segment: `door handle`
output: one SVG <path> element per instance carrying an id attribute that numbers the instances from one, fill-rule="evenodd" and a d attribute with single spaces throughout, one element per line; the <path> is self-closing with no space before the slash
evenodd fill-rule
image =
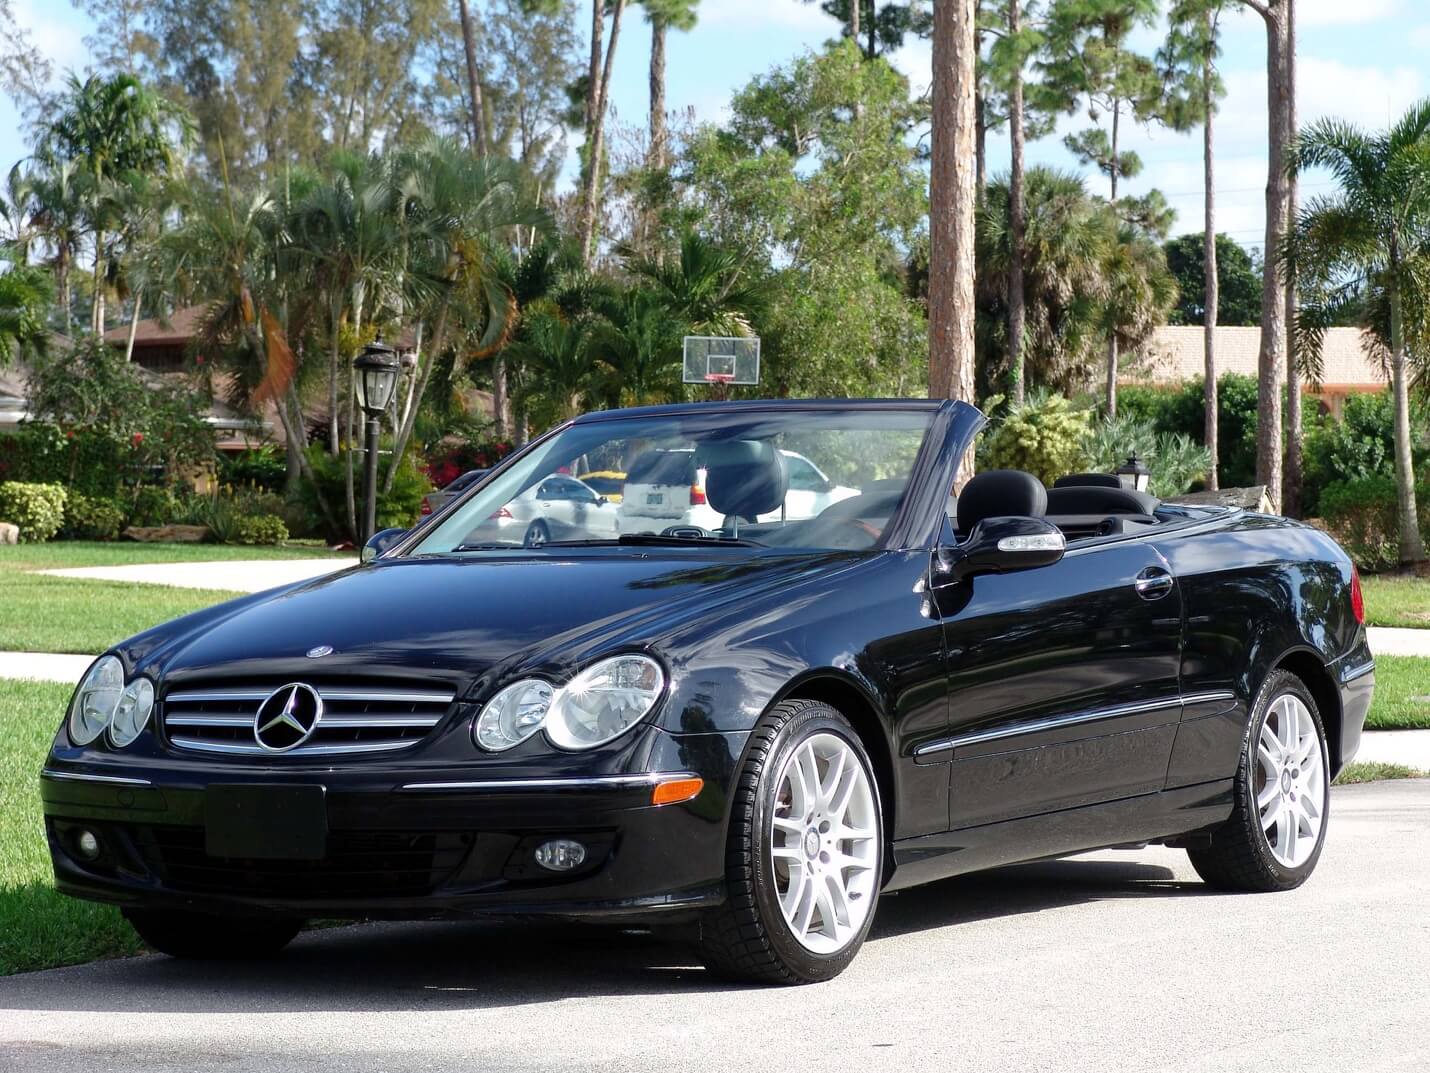
<path id="1" fill-rule="evenodd" d="M 1147 567 L 1135 579 L 1134 586 L 1139 596 L 1148 601 L 1156 600 L 1166 597 L 1172 590 L 1175 583 L 1173 575 L 1160 567 Z"/>

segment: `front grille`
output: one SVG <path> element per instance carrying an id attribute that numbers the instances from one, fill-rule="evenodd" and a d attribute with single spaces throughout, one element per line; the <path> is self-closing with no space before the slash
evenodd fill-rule
<path id="1" fill-rule="evenodd" d="M 207 855 L 202 827 L 146 826 L 133 829 L 134 843 L 147 864 L 170 890 L 188 893 L 238 894 L 301 899 L 358 899 L 374 896 L 423 896 L 431 893 L 460 867 L 472 845 L 473 836 L 466 833 L 433 832 L 329 831 L 325 858 L 316 861 L 221 858 Z"/>
<path id="2" fill-rule="evenodd" d="M 169 694 L 162 701 L 163 728 L 170 744 L 177 748 L 219 754 L 310 757 L 388 752 L 414 747 L 443 719 L 455 698 L 451 689 L 372 686 L 313 685 L 323 700 L 323 712 L 310 737 L 297 747 L 277 754 L 257 744 L 254 724 L 259 707 L 282 683 L 270 687 L 233 686 L 183 689 Z"/>

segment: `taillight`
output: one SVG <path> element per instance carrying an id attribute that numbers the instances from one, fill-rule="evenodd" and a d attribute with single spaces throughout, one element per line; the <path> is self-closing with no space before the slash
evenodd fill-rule
<path id="1" fill-rule="evenodd" d="M 492 515 L 492 519 L 510 519 L 513 517 L 509 509 L 505 505 Z"/>
<path id="2" fill-rule="evenodd" d="M 1352 569 L 1351 588 L 1351 600 L 1353 615 L 1359 624 L 1364 625 L 1366 620 L 1363 592 L 1358 570 L 1353 563 Z"/>
<path id="3" fill-rule="evenodd" d="M 691 506 L 698 506 L 707 505 L 707 500 L 704 488 L 699 484 L 692 484 L 690 491 L 690 502 Z"/>

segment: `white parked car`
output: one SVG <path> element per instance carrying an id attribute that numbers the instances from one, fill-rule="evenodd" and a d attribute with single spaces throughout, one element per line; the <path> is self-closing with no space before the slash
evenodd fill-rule
<path id="1" fill-rule="evenodd" d="M 620 508 L 577 479 L 559 474 L 548 477 L 510 501 L 468 535 L 467 544 L 507 544 L 539 547 L 551 541 L 569 541 L 587 539 L 609 539 L 619 533 Z"/>
<path id="2" fill-rule="evenodd" d="M 638 457 L 629 468 L 620 509 L 622 533 L 658 532 L 671 526 L 697 526 L 709 532 L 720 530 L 725 517 L 708 505 L 705 493 L 706 468 L 697 465 L 694 449 L 654 449 Z M 816 517 L 833 504 L 861 493 L 856 489 L 835 484 L 804 455 L 782 449 L 788 476 L 788 486 L 783 509 L 758 516 L 759 522 L 794 521 Z"/>

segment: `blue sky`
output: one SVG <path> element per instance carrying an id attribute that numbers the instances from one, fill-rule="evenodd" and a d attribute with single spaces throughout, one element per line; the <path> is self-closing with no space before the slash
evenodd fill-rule
<path id="1" fill-rule="evenodd" d="M 1430 49 L 1430 5 L 1421 0 L 1297 0 L 1300 29 L 1300 111 L 1303 124 L 1323 115 L 1337 115 L 1370 127 L 1381 127 L 1430 90 L 1422 56 Z M 803 50 L 817 48 L 837 27 L 813 5 L 796 0 L 703 0 L 700 25 L 693 33 L 672 35 L 668 68 L 670 107 L 692 109 L 699 120 L 720 120 L 733 90 Z M 1222 71 L 1230 92 L 1221 111 L 1217 140 L 1219 228 L 1247 245 L 1260 245 L 1265 176 L 1265 34 L 1259 17 L 1241 11 L 1227 18 Z M 1201 135 L 1136 129 L 1126 139 L 1144 158 L 1144 173 L 1129 185 L 1134 194 L 1155 186 L 1162 189 L 1178 212 L 1177 232 L 1201 229 Z M 60 69 L 83 68 L 89 59 L 83 41 L 91 28 L 87 16 L 58 0 L 15 0 L 16 16 Z M 644 123 L 649 32 L 637 8 L 623 27 L 612 99 L 619 122 Z M 8 101 L 0 101 L 0 167 L 7 169 L 26 152 L 16 116 Z M 1053 137 L 1029 146 L 1030 161 L 1072 168 L 1077 166 L 1060 145 L 1062 133 L 1085 125 L 1081 117 L 1070 117 Z M 931 80 L 928 42 L 917 42 L 893 58 L 920 92 Z M 990 143 L 990 171 L 1006 168 L 1007 142 L 995 137 Z M 1309 176 L 1306 196 L 1327 190 L 1324 177 Z M 1155 48 L 1156 34 L 1145 34 L 1142 47 Z M 1090 176 L 1089 185 L 1100 191 L 1105 180 Z"/>

